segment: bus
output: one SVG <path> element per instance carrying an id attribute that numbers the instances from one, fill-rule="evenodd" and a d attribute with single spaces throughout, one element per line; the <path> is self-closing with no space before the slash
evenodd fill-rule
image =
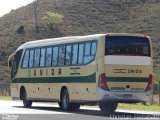
<path id="1" fill-rule="evenodd" d="M 72 110 L 79 110 L 80 105 L 99 105 L 101 111 L 107 113 L 113 113 L 117 109 L 118 103 L 134 103 L 150 101 L 150 97 L 152 89 L 152 72 L 153 66 L 151 41 L 149 36 L 139 34 L 121 33 L 107 33 L 105 34 L 98 34 L 82 36 L 76 36 L 55 38 L 33 41 L 28 42 L 22 45 L 13 53 L 9 56 L 8 63 L 11 70 L 11 95 L 13 100 L 19 99 L 23 101 L 24 107 L 31 107 L 32 102 L 58 102 L 61 109 L 65 111 Z"/>

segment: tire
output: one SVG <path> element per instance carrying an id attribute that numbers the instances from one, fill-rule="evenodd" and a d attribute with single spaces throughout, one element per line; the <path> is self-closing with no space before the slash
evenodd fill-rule
<path id="1" fill-rule="evenodd" d="M 67 89 L 66 89 L 62 91 L 61 100 L 58 104 L 59 104 L 60 108 L 64 111 L 78 111 L 80 107 L 80 105 L 76 103 L 70 103 L 69 94 Z"/>
<path id="2" fill-rule="evenodd" d="M 22 94 L 23 94 L 23 106 L 26 107 L 31 107 L 32 103 L 32 101 L 31 100 L 27 100 L 27 94 L 25 90 L 24 90 Z"/>
<path id="3" fill-rule="evenodd" d="M 73 111 L 78 111 L 80 108 L 80 104 L 76 103 L 71 103 L 71 107 L 70 110 Z"/>
<path id="4" fill-rule="evenodd" d="M 116 109 L 117 109 L 118 105 L 118 103 L 116 102 L 110 102 L 106 103 L 102 102 L 103 103 L 99 103 L 99 107 L 101 111 L 102 112 L 108 114 L 113 114 Z"/>

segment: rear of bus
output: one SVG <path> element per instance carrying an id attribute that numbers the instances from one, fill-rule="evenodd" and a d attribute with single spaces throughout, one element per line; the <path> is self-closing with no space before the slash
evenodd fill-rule
<path id="1" fill-rule="evenodd" d="M 99 75 L 98 86 L 98 100 L 104 102 L 113 101 L 111 102 L 122 103 L 128 103 L 145 102 L 150 101 L 150 96 L 152 88 L 152 61 L 151 46 L 151 42 L 149 36 L 130 34 L 108 34 L 105 38 L 105 46 L 104 67 L 104 73 L 103 73 Z"/>

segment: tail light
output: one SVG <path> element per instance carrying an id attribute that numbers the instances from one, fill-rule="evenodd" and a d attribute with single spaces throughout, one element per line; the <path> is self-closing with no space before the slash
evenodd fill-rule
<path id="1" fill-rule="evenodd" d="M 98 87 L 104 90 L 108 90 L 109 92 L 109 89 L 106 83 L 107 81 L 107 77 L 106 79 L 105 73 L 103 73 L 99 76 Z"/>
<path id="2" fill-rule="evenodd" d="M 145 90 L 146 91 L 148 91 L 152 89 L 152 75 L 150 73 L 148 80 L 148 84 Z"/>

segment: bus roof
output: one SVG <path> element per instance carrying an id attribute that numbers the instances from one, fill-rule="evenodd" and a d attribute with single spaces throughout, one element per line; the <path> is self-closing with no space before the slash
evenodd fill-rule
<path id="1" fill-rule="evenodd" d="M 91 40 L 99 37 L 102 36 L 107 35 L 105 34 L 95 34 L 93 35 L 79 36 L 62 37 L 56 38 L 52 38 L 48 39 L 38 40 L 27 42 L 21 45 L 16 51 L 19 51 L 17 50 L 21 49 L 36 47 L 41 46 L 45 45 L 43 46 L 48 45 L 54 45 L 63 43 L 76 42 L 78 40 L 82 40 L 82 42 L 84 38 L 87 39 L 91 39 Z"/>
<path id="2" fill-rule="evenodd" d="M 22 49 L 36 47 L 42 46 L 45 45 L 43 46 L 48 45 L 54 45 L 63 43 L 76 42 L 77 40 L 81 41 L 88 40 L 92 40 L 92 39 L 94 40 L 100 37 L 108 35 L 109 36 L 134 36 L 145 37 L 145 35 L 139 34 L 123 33 L 108 33 L 104 34 L 97 34 L 82 36 L 72 36 L 66 37 L 52 38 L 48 39 L 38 40 L 27 42 L 20 46 L 16 51 L 19 51 L 17 50 Z"/>

